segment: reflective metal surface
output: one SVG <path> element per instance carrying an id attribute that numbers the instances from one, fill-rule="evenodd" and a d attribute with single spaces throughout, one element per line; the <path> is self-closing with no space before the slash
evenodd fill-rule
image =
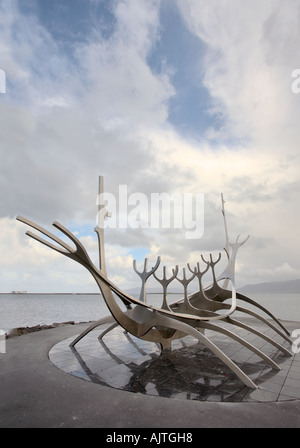
<path id="1" fill-rule="evenodd" d="M 49 351 L 49 358 L 57 367 L 68 373 L 87 381 L 135 393 L 190 400 L 229 402 L 263 402 L 286 401 L 300 398 L 300 355 L 288 357 L 261 338 L 243 329 L 238 330 L 241 336 L 251 341 L 253 345 L 263 349 L 282 369 L 277 371 L 267 366 L 265 362 L 251 351 L 225 336 L 207 330 L 209 338 L 229 356 L 258 386 L 257 390 L 250 389 L 206 347 L 190 336 L 172 342 L 172 349 L 161 351 L 157 344 L 142 340 L 127 333 L 119 326 L 110 331 L 109 335 L 99 340 L 99 335 L 110 325 L 106 323 L 92 331 L 74 347 L 69 347 L 72 338 L 60 342 Z M 273 330 L 252 321 L 251 324 L 274 340 L 279 337 Z"/>

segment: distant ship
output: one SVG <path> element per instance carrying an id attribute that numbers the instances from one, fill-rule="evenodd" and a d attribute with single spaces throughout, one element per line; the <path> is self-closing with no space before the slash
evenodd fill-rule
<path id="1" fill-rule="evenodd" d="M 28 292 L 24 290 L 25 291 L 11 291 L 12 294 L 25 294 Z"/>

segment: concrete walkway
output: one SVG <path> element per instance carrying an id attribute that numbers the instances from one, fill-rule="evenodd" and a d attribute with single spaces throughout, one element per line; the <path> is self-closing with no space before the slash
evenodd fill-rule
<path id="1" fill-rule="evenodd" d="M 237 403 L 205 402 L 157 397 L 121 391 L 82 380 L 66 373 L 54 366 L 48 358 L 49 349 L 58 342 L 81 332 L 88 324 L 77 324 L 64 326 L 11 338 L 6 341 L 6 354 L 0 354 L 0 428 L 40 428 L 76 427 L 119 428 L 172 428 L 210 428 L 283 427 L 287 428 L 300 427 L 300 400 L 295 400 L 271 403 Z"/>

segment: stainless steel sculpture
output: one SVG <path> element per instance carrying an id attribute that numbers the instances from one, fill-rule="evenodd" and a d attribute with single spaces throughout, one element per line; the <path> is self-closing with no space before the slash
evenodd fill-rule
<path id="1" fill-rule="evenodd" d="M 194 337 L 208 348 L 232 370 L 247 387 L 256 388 L 255 384 L 237 365 L 204 334 L 206 329 L 213 330 L 233 339 L 263 359 L 274 369 L 280 370 L 279 366 L 267 355 L 239 336 L 218 323 L 225 322 L 237 327 L 243 328 L 259 336 L 288 356 L 293 355 L 285 347 L 274 341 L 264 334 L 233 317 L 234 312 L 238 311 L 252 316 L 260 320 L 275 331 L 284 339 L 290 343 L 289 333 L 278 319 L 273 316 L 269 311 L 253 300 L 236 292 L 234 267 L 238 248 L 245 243 L 248 238 L 241 242 L 231 243 L 228 238 L 224 207 L 224 201 L 222 195 L 222 211 L 225 223 L 227 266 L 223 273 L 217 278 L 215 272 L 215 265 L 221 260 L 221 253 L 214 262 L 212 256 L 208 262 L 201 256 L 207 267 L 201 272 L 199 262 L 194 269 L 188 264 L 187 266 L 192 275 L 188 278 L 183 267 L 183 277 L 178 277 L 179 269 L 178 265 L 173 271 L 173 275 L 168 279 L 166 275 L 166 267 L 163 268 L 163 277 L 159 278 L 156 273 L 160 263 L 159 256 L 154 267 L 147 271 L 147 258 L 145 262 L 143 272 L 138 272 L 135 260 L 133 268 L 141 278 L 142 282 L 140 299 L 136 299 L 123 291 L 110 281 L 107 274 L 105 262 L 104 239 L 104 219 L 108 214 L 103 206 L 99 205 L 98 216 L 102 217 L 95 230 L 98 236 L 99 250 L 99 269 L 94 265 L 82 244 L 72 233 L 58 222 L 54 222 L 53 226 L 69 238 L 75 244 L 75 249 L 61 239 L 37 224 L 18 215 L 17 219 L 43 234 L 57 244 L 51 242 L 30 231 L 25 233 L 31 237 L 54 250 L 79 263 L 89 271 L 95 280 L 112 315 L 112 325 L 100 335 L 100 339 L 119 324 L 129 333 L 141 339 L 157 343 L 164 349 L 171 347 L 171 341 L 189 335 Z M 145 284 L 151 274 L 163 287 L 163 303 L 161 308 L 146 303 Z M 167 293 L 168 284 L 175 280 L 179 281 L 184 287 L 184 298 L 172 304 L 168 304 Z M 271 318 L 272 322 L 253 311 L 236 304 L 238 300 L 257 307 Z M 211 268 L 214 283 L 205 290 L 202 285 L 202 277 Z M 89 332 L 102 323 L 102 319 L 93 323 L 72 342 L 72 347 Z M 199 290 L 190 296 L 187 292 L 187 285 L 196 277 L 199 283 Z M 116 296 L 126 305 L 126 311 L 122 310 L 117 301 Z M 99 177 L 99 193 L 103 193 L 103 178 Z M 224 280 L 223 287 L 218 284 L 219 280 Z M 226 289 L 231 282 L 232 290 Z M 229 299 L 232 303 L 223 303 Z"/>

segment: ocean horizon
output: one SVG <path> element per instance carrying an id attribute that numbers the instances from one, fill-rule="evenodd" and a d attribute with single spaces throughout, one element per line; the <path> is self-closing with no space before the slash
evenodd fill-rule
<path id="1" fill-rule="evenodd" d="M 111 314 L 100 293 L 0 293 L 0 329 L 9 332 L 14 328 L 29 327 L 40 325 L 51 325 L 54 323 L 60 323 L 72 321 L 76 323 L 94 321 Z M 289 293 L 285 294 L 279 293 L 280 294 L 272 293 L 273 294 L 262 293 L 249 296 L 270 311 L 276 317 L 280 319 L 300 322 L 300 294 Z M 162 294 L 158 293 L 149 293 L 147 296 L 147 303 L 160 307 L 162 303 Z M 182 294 L 176 293 L 169 293 L 169 303 L 177 301 L 182 297 Z M 256 309 L 244 303 L 247 308 Z M 264 315 L 264 314 L 256 308 L 257 313 Z"/>

